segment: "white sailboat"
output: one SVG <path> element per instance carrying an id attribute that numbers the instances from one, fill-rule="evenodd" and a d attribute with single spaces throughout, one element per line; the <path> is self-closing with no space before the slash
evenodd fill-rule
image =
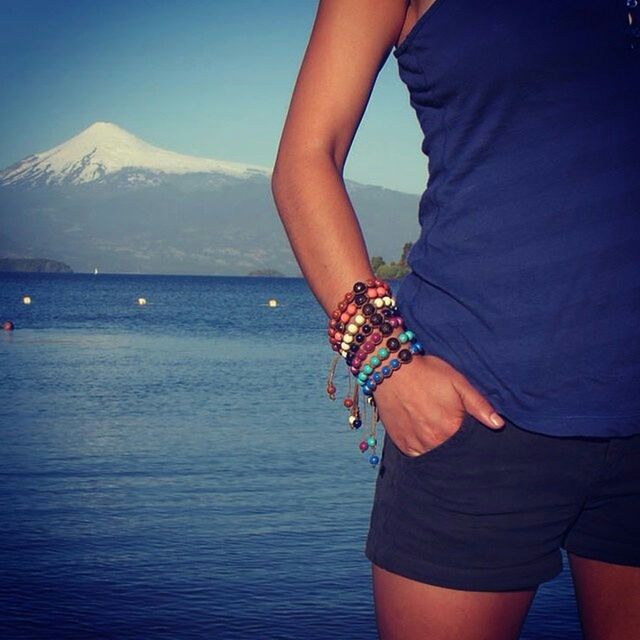
<path id="1" fill-rule="evenodd" d="M 95 275 L 99 274 L 98 273 L 98 269 L 99 268 L 95 267 L 93 273 Z"/>

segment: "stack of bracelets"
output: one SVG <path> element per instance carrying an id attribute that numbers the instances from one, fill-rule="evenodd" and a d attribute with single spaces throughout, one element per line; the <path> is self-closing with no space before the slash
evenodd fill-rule
<path id="1" fill-rule="evenodd" d="M 358 402 L 359 390 L 366 396 L 367 403 L 372 407 L 370 434 L 358 444 L 362 453 L 369 452 L 368 461 L 374 467 L 378 464 L 376 428 L 379 418 L 373 394 L 374 390 L 400 366 L 410 363 L 415 355 L 424 355 L 424 350 L 413 332 L 405 328 L 388 283 L 376 277 L 363 282 L 357 281 L 330 316 L 328 330 L 329 340 L 333 350 L 337 352 L 331 364 L 327 384 L 327 394 L 331 400 L 336 400 L 334 380 L 336 365 L 341 358 L 345 359 L 348 369 L 349 392 L 342 402 L 349 411 L 348 422 L 350 429 L 359 429 L 367 418 L 365 405 L 361 414 Z M 397 336 L 391 336 L 397 327 L 401 331 Z"/>

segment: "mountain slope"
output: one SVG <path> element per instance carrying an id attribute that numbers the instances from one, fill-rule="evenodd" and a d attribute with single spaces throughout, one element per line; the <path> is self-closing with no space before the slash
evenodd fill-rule
<path id="1" fill-rule="evenodd" d="M 88 271 L 144 273 L 243 274 L 256 269 L 276 269 L 288 275 L 299 275 L 299 270 L 273 203 L 269 168 L 180 155 L 151 146 L 113 124 L 96 123 L 74 138 L 50 150 L 31 156 L 0 173 L 0 257 L 16 258 L 45 256 L 68 263 L 76 272 Z M 358 215 L 371 255 L 383 255 L 388 261 L 399 257 L 403 243 L 418 237 L 417 196 L 346 180 L 347 189 Z"/>
<path id="2" fill-rule="evenodd" d="M 24 183 L 35 185 L 73 184 L 77 185 L 101 179 L 124 169 L 135 168 L 153 172 L 172 174 L 203 173 L 218 173 L 238 177 L 245 177 L 255 173 L 269 175 L 269 168 L 184 155 L 162 149 L 145 142 L 114 124 L 106 122 L 96 122 L 73 138 L 47 151 L 30 156 L 0 173 L 0 186 Z"/>

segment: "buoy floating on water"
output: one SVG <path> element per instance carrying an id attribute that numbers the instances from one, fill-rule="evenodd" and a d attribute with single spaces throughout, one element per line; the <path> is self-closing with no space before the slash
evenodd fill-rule
<path id="1" fill-rule="evenodd" d="M 277 307 L 279 306 L 279 302 L 274 298 L 272 298 L 268 300 L 267 305 L 270 307 Z"/>
<path id="2" fill-rule="evenodd" d="M 26 296 L 25 294 L 22 299 L 23 303 L 27 305 L 32 303 L 30 302 L 32 301 L 30 296 Z"/>
<path id="3" fill-rule="evenodd" d="M 5 331 L 10 331 L 14 330 L 15 327 L 12 321 L 8 320 L 2 322 L 2 329 Z"/>
<path id="4" fill-rule="evenodd" d="M 142 297 L 139 297 L 137 300 L 137 304 L 141 306 L 143 306 L 147 304 L 147 302 L 146 298 Z"/>

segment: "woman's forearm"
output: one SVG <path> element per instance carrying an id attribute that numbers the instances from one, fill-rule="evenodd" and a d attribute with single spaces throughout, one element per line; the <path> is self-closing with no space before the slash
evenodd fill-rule
<path id="1" fill-rule="evenodd" d="M 271 183 L 274 200 L 281 220 L 299 266 L 313 293 L 328 316 L 355 281 L 373 277 L 369 257 L 357 217 L 350 202 L 341 174 L 331 155 L 324 151 L 311 152 L 307 150 L 304 154 L 290 155 L 276 163 Z"/>

